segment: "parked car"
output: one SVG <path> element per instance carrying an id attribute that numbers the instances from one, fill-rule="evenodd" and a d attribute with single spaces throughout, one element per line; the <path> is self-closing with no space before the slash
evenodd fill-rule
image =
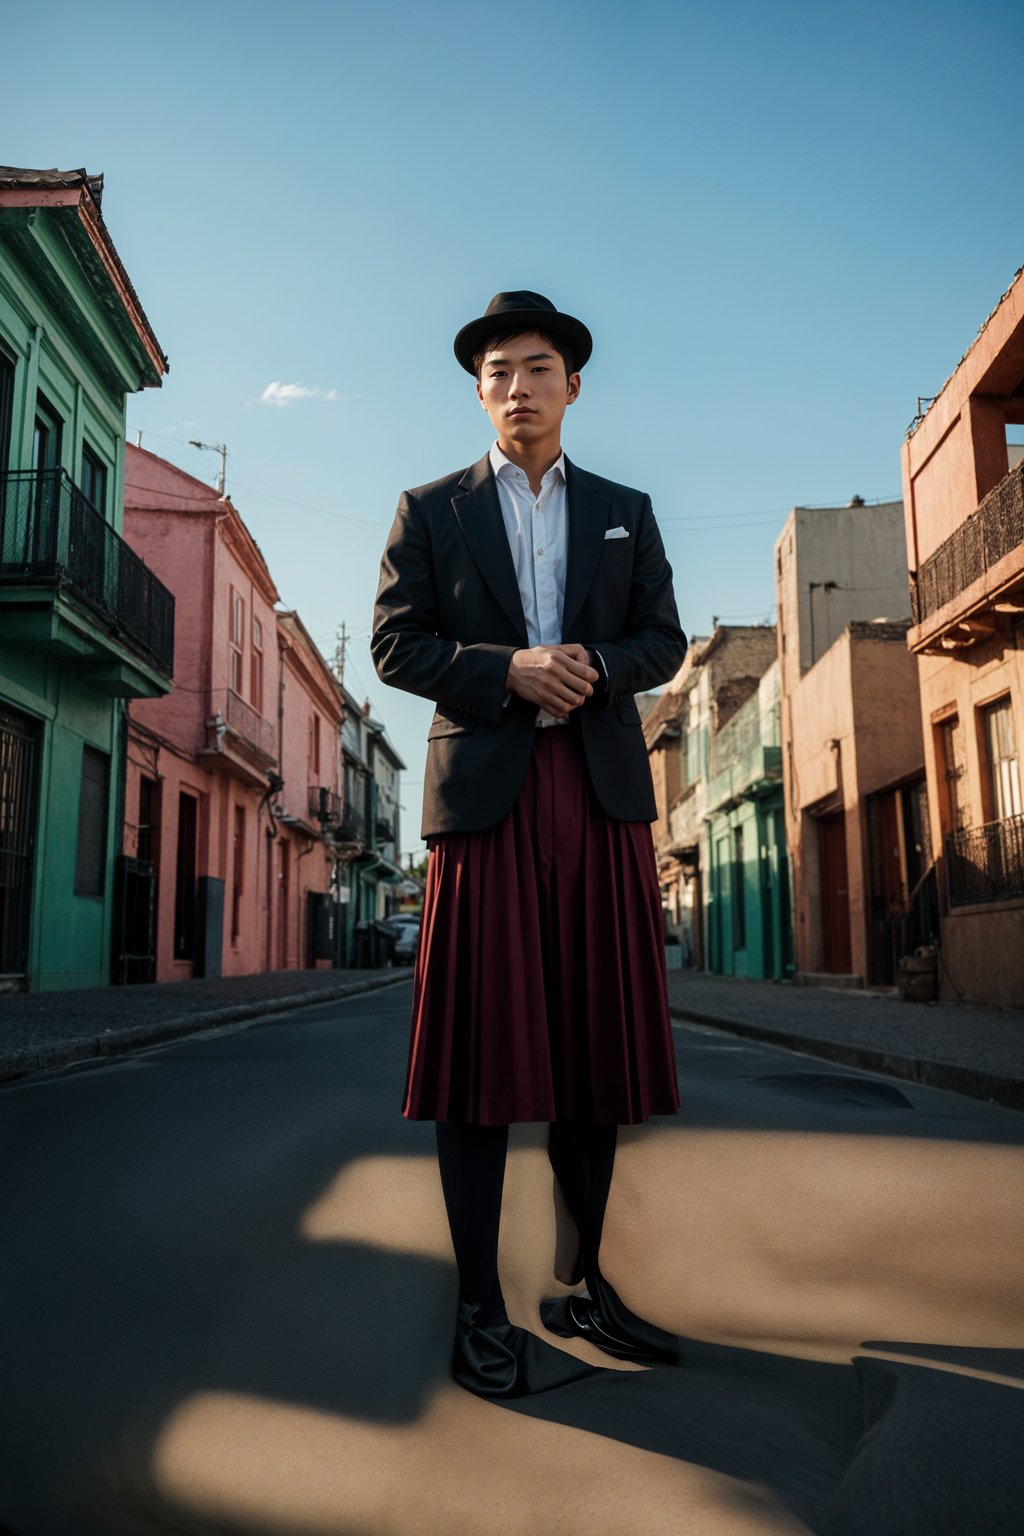
<path id="1" fill-rule="evenodd" d="M 405 925 L 419 926 L 421 916 L 417 913 L 408 913 L 393 913 L 379 920 L 380 921 L 397 929 Z"/>
<path id="2" fill-rule="evenodd" d="M 393 959 L 396 964 L 413 964 L 415 959 L 419 940 L 420 924 L 418 917 L 411 920 L 407 919 L 401 923 L 393 952 Z"/>

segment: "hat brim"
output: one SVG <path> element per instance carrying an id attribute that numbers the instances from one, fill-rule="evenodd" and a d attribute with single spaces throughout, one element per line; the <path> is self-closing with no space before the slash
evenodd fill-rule
<path id="1" fill-rule="evenodd" d="M 583 323 L 573 317 L 557 311 L 519 309 L 482 317 L 470 322 L 459 331 L 454 342 L 454 352 L 459 363 L 466 371 L 475 376 L 473 359 L 488 337 L 523 330 L 536 330 L 566 343 L 573 356 L 574 371 L 580 370 L 590 358 L 593 347 L 593 339 L 589 330 Z"/>

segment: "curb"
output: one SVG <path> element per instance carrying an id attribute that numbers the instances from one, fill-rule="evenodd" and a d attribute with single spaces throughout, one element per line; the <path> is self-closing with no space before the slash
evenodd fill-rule
<path id="1" fill-rule="evenodd" d="M 750 1024 L 679 1007 L 670 1007 L 670 1013 L 673 1018 L 705 1025 L 733 1034 L 860 1069 L 881 1073 L 935 1088 L 943 1089 L 1017 1110 L 1024 1110 L 1024 1081 L 947 1063 L 923 1061 L 869 1047 L 810 1037 L 771 1027 Z"/>
<path id="2" fill-rule="evenodd" d="M 329 989 L 235 1004 L 204 1012 L 168 1018 L 156 1024 L 112 1029 L 99 1034 L 32 1047 L 26 1047 L 0 1055 L 0 1085 L 34 1076 L 81 1062 L 120 1055 L 143 1046 L 162 1043 L 232 1023 L 249 1021 L 280 1012 L 295 1010 L 407 983 L 411 976 L 399 976 L 345 983 Z"/>

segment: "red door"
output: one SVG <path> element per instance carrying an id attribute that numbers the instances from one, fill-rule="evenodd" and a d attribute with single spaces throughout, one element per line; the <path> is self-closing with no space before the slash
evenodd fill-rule
<path id="1" fill-rule="evenodd" d="M 849 908 L 849 896 L 844 815 L 840 813 L 822 818 L 819 822 L 819 849 L 821 885 L 823 948 L 823 970 L 829 973 L 850 974 L 852 967 Z"/>

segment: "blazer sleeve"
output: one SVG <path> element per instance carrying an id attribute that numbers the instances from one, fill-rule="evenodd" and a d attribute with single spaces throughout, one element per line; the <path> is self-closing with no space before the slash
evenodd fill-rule
<path id="1" fill-rule="evenodd" d="M 670 680 L 682 665 L 687 649 L 687 639 L 680 625 L 671 571 L 649 497 L 645 494 L 636 532 L 637 543 L 634 558 L 625 632 L 615 639 L 594 638 L 587 644 L 599 652 L 607 673 L 608 687 L 587 702 L 590 706 L 606 707 L 617 699 L 650 690 Z"/>
<path id="2" fill-rule="evenodd" d="M 429 533 L 416 499 L 403 491 L 381 561 L 380 576 L 374 612 L 371 652 L 378 675 L 384 683 L 436 701 L 440 705 L 474 713 L 500 724 L 509 664 L 516 646 L 483 643 L 463 644 L 438 634 L 437 598 Z"/>

